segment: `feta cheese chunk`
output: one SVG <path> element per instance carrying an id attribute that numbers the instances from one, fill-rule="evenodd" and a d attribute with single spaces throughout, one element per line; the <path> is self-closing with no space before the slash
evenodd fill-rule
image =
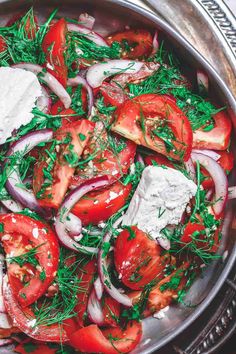
<path id="1" fill-rule="evenodd" d="M 167 241 L 169 240 L 164 240 L 160 233 L 160 231 L 168 225 L 178 225 L 189 201 L 196 194 L 197 186 L 194 182 L 185 177 L 181 172 L 171 168 L 165 168 L 154 166 L 147 166 L 144 170 L 139 184 L 134 194 L 127 211 L 124 216 L 122 224 L 125 225 L 136 225 L 141 230 L 147 233 L 153 238 L 157 238 L 160 243 L 164 248 L 168 248 Z"/>
<path id="2" fill-rule="evenodd" d="M 13 130 L 18 129 L 22 125 L 28 124 L 33 118 L 32 110 L 35 105 L 36 100 L 42 95 L 41 86 L 36 75 L 29 71 L 17 68 L 0 67 L 0 144 L 3 144 L 12 134 Z"/>

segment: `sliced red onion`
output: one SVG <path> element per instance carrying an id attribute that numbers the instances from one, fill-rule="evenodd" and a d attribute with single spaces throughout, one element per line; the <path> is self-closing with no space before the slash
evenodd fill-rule
<path id="1" fill-rule="evenodd" d="M 67 229 L 66 228 L 66 221 L 70 211 L 77 202 L 86 194 L 93 190 L 107 186 L 109 183 L 107 176 L 101 176 L 103 177 L 98 177 L 87 181 L 82 184 L 69 193 L 66 197 L 63 203 L 58 211 L 55 222 L 55 229 L 58 237 L 62 244 L 66 247 L 75 251 L 85 253 L 94 254 L 98 252 L 98 249 L 93 247 L 87 247 L 82 245 L 75 241 L 70 237 Z"/>
<path id="2" fill-rule="evenodd" d="M 91 88 L 86 80 L 86 79 L 79 75 L 78 75 L 74 78 L 70 78 L 68 81 L 68 86 L 76 86 L 80 84 L 87 90 L 88 96 L 88 116 L 92 115 L 91 114 L 92 108 L 94 103 L 94 99 L 93 92 Z"/>
<path id="3" fill-rule="evenodd" d="M 53 131 L 50 129 L 43 129 L 33 132 L 29 133 L 22 137 L 17 141 L 13 144 L 8 152 L 5 164 L 7 171 L 8 178 L 6 184 L 6 188 L 13 199 L 14 199 L 24 206 L 30 209 L 43 214 L 45 213 L 45 210 L 39 206 L 38 202 L 31 190 L 24 189 L 20 187 L 23 183 L 20 178 L 17 164 L 13 170 L 7 166 L 8 159 L 15 154 L 18 153 L 22 154 L 22 157 L 39 144 L 47 142 L 52 139 L 53 135 Z"/>
<path id="4" fill-rule="evenodd" d="M 156 30 L 153 38 L 153 46 L 152 55 L 156 54 L 159 48 L 158 34 L 158 30 L 157 32 Z"/>
<path id="5" fill-rule="evenodd" d="M 205 149 L 199 150 L 201 149 L 193 149 L 192 151 L 196 153 L 200 153 L 210 157 L 216 161 L 218 161 L 221 156 L 221 155 L 216 152 L 212 150 Z"/>
<path id="6" fill-rule="evenodd" d="M 104 46 L 108 47 L 108 45 L 104 38 L 102 37 L 97 33 L 83 26 L 72 23 L 68 23 L 67 26 L 68 30 L 74 32 L 80 33 L 86 35 L 87 35 L 88 39 L 92 41 L 94 43 L 99 46 Z"/>
<path id="7" fill-rule="evenodd" d="M 105 79 L 113 75 L 118 74 L 122 72 L 129 74 L 133 73 L 134 74 L 138 72 L 141 68 L 143 64 L 144 63 L 136 61 L 128 60 L 124 60 L 120 59 L 118 60 L 108 60 L 107 62 L 103 63 L 98 63 L 93 65 L 87 70 L 87 74 L 86 76 L 88 84 L 93 88 L 96 88 L 100 86 Z"/>
<path id="8" fill-rule="evenodd" d="M 210 199 L 211 201 L 214 194 L 214 190 L 212 187 L 211 190 L 210 188 L 206 194 L 206 200 L 210 201 Z"/>
<path id="9" fill-rule="evenodd" d="M 132 300 L 126 295 L 122 293 L 116 288 L 114 286 L 111 282 L 109 275 L 108 269 L 107 258 L 103 253 L 103 244 L 106 243 L 106 244 L 110 242 L 112 236 L 112 232 L 107 232 L 104 237 L 102 244 L 99 250 L 98 257 L 98 270 L 100 279 L 107 293 L 118 302 L 124 305 L 124 306 L 131 307 L 132 305 Z"/>
<path id="10" fill-rule="evenodd" d="M 80 14 L 79 18 L 79 22 L 85 27 L 91 30 L 92 30 L 95 22 L 95 18 L 86 13 L 81 13 L 83 14 Z"/>
<path id="11" fill-rule="evenodd" d="M 88 301 L 87 308 L 88 315 L 90 320 L 94 323 L 98 325 L 102 325 L 104 321 L 104 317 L 101 304 L 100 302 L 96 296 L 95 290 L 93 289 L 90 294 Z"/>
<path id="12" fill-rule="evenodd" d="M 7 199 L 5 200 L 1 200 L 1 202 L 4 206 L 7 209 L 11 211 L 16 213 L 22 211 L 24 208 L 20 203 L 12 199 Z"/>
<path id="13" fill-rule="evenodd" d="M 189 175 L 194 182 L 196 181 L 196 175 L 195 168 L 193 162 L 191 158 L 190 158 L 185 162 L 184 163 L 185 167 Z"/>
<path id="14" fill-rule="evenodd" d="M 156 238 L 156 240 L 161 247 L 166 250 L 169 250 L 171 246 L 170 241 L 166 236 L 162 235 L 158 235 Z"/>
<path id="15" fill-rule="evenodd" d="M 5 347 L 1 347 L 1 354 L 16 354 L 15 347 L 15 346 L 16 345 L 12 344 L 10 345 L 9 345 Z"/>
<path id="16" fill-rule="evenodd" d="M 214 198 L 215 202 L 213 206 L 214 213 L 217 215 L 221 214 L 224 208 L 228 195 L 228 182 L 226 174 L 224 170 L 215 160 L 208 156 L 203 154 L 192 152 L 191 157 L 193 161 L 194 162 L 199 161 L 200 164 L 205 168 L 212 178 L 214 182 L 215 188 L 215 193 Z"/>
<path id="17" fill-rule="evenodd" d="M 65 226 L 71 236 L 78 236 L 80 235 L 82 230 L 82 226 L 81 219 L 74 215 L 75 214 L 69 213 L 67 219 L 65 221 Z"/>
<path id="18" fill-rule="evenodd" d="M 40 77 L 47 85 L 58 97 L 62 102 L 63 103 L 65 108 L 69 108 L 71 104 L 71 99 L 69 95 L 65 89 L 62 85 L 54 76 L 47 72 L 44 72 L 44 68 L 36 64 L 26 63 L 20 63 L 12 66 L 13 67 L 19 68 L 31 71 L 32 72 L 37 75 L 40 74 Z"/>
<path id="19" fill-rule="evenodd" d="M 208 76 L 205 72 L 201 70 L 197 70 L 197 83 L 200 90 L 203 86 L 204 88 L 208 93 L 209 85 L 209 80 Z"/>
<path id="20" fill-rule="evenodd" d="M 45 88 L 41 85 L 41 88 L 42 94 L 38 99 L 36 104 L 38 108 L 38 109 L 47 114 L 48 113 L 50 112 L 51 104 L 52 106 L 52 101 L 50 97 L 50 96 Z"/>
<path id="21" fill-rule="evenodd" d="M 100 300 L 101 300 L 103 293 L 103 285 L 100 279 L 100 277 L 97 277 L 97 278 L 94 283 L 94 288 L 96 295 L 97 299 Z"/>
<path id="22" fill-rule="evenodd" d="M 236 197 L 236 186 L 232 186 L 234 187 L 229 187 L 228 190 L 228 198 L 231 199 L 235 199 Z"/>
<path id="23" fill-rule="evenodd" d="M 6 311 L 3 298 L 3 279 L 4 275 L 3 271 L 4 261 L 4 256 L 2 255 L 0 255 L 0 313 L 6 313 Z"/>
<path id="24" fill-rule="evenodd" d="M 0 347 L 10 344 L 14 343 L 13 342 L 13 340 L 9 338 L 5 338 L 7 339 L 0 339 Z"/>
<path id="25" fill-rule="evenodd" d="M 7 329 L 13 328 L 12 327 L 11 321 L 8 315 L 6 314 L 8 313 L 5 313 L 1 312 L 0 315 L 0 328 Z"/>
<path id="26" fill-rule="evenodd" d="M 145 163 L 143 158 L 141 154 L 139 153 L 137 153 L 136 156 L 136 162 L 138 162 L 142 165 L 145 166 Z"/>

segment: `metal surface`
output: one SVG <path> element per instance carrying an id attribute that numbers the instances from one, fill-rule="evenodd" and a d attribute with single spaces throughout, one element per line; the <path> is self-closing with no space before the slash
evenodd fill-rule
<path id="1" fill-rule="evenodd" d="M 68 0 L 64 2 L 57 0 L 49 0 L 31 1 L 27 0 L 9 1 L 0 1 L 0 13 L 2 17 L 2 22 L 5 20 L 6 16 L 28 7 L 33 3 L 37 11 L 43 16 L 48 15 L 52 8 L 56 6 L 60 8 L 59 14 L 65 14 L 76 18 L 81 11 L 86 11 L 96 17 L 96 30 L 103 34 L 121 29 L 126 25 L 142 27 L 157 28 L 162 32 L 164 39 L 169 42 L 185 65 L 191 66 L 195 69 L 201 67 L 208 73 L 210 81 L 210 89 L 211 93 L 220 104 L 228 105 L 228 110 L 232 117 L 234 125 L 236 126 L 234 119 L 236 115 L 236 103 L 232 95 L 222 80 L 203 57 L 196 52 L 188 42 L 159 17 L 126 1 L 120 0 L 100 0 L 95 2 L 94 0 Z M 218 261 L 212 264 L 206 270 L 203 278 L 197 280 L 190 290 L 185 301 L 197 306 L 173 305 L 162 320 L 158 320 L 153 318 L 149 318 L 144 321 L 144 334 L 142 342 L 134 353 L 150 353 L 168 343 L 189 326 L 193 321 L 197 319 L 210 304 L 224 283 L 235 261 L 236 256 L 235 237 L 235 231 L 231 225 L 231 220 L 234 212 L 232 204 L 228 204 L 224 225 L 221 249 L 221 253 L 225 255 L 224 261 Z M 226 62 L 224 57 L 218 57 L 226 71 L 224 72 L 230 73 L 230 64 Z M 174 4 L 176 0 L 170 0 Z M 179 5 L 183 1 L 178 1 Z"/>

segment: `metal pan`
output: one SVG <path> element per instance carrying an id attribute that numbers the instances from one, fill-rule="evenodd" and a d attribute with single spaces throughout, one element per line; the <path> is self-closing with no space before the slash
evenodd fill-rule
<path id="1" fill-rule="evenodd" d="M 62 2 L 58 0 L 41 0 L 32 1 L 22 0 L 16 1 L 6 0 L 0 2 L 0 18 L 1 22 L 5 21 L 7 16 L 19 11 L 28 8 L 31 4 L 43 16 L 47 16 L 50 11 L 55 7 L 61 8 L 59 14 L 75 17 L 82 11 L 86 11 L 91 14 L 96 18 L 96 30 L 102 33 L 113 32 L 123 28 L 127 25 L 143 28 L 146 27 L 153 29 L 157 28 L 162 32 L 165 39 L 179 55 L 180 59 L 183 60 L 183 65 L 194 68 L 202 68 L 208 73 L 210 80 L 210 90 L 218 102 L 227 106 L 234 125 L 236 125 L 236 101 L 226 85 L 220 77 L 204 58 L 179 34 L 169 26 L 166 22 L 156 15 L 146 10 L 124 0 L 101 0 L 97 1 L 91 0 L 69 0 Z M 135 351 L 135 353 L 151 353 L 168 343 L 190 325 L 194 320 L 200 316 L 214 298 L 224 282 L 232 267 L 236 258 L 235 231 L 231 225 L 231 221 L 234 214 L 232 203 L 228 203 L 226 210 L 223 232 L 223 238 L 220 252 L 224 255 L 223 259 L 211 264 L 204 273 L 204 277 L 196 281 L 190 290 L 185 300 L 186 304 L 191 304 L 197 306 L 181 305 L 172 305 L 162 320 L 149 318 L 144 321 L 144 332 L 143 339 L 139 347 Z"/>

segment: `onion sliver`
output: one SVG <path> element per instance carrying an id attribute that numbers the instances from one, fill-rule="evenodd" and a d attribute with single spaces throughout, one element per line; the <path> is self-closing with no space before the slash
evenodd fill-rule
<path id="1" fill-rule="evenodd" d="M 109 275 L 107 261 L 107 257 L 104 257 L 103 252 L 103 245 L 109 243 L 111 238 L 112 234 L 111 232 L 107 232 L 104 237 L 102 244 L 99 250 L 98 257 L 98 268 L 99 276 L 104 287 L 107 293 L 114 299 L 125 306 L 130 307 L 132 306 L 132 300 L 126 295 L 122 293 L 116 288 L 114 286 L 111 282 Z"/>
<path id="2" fill-rule="evenodd" d="M 81 219 L 74 215 L 75 214 L 69 213 L 68 216 L 65 221 L 65 226 L 71 236 L 78 236 L 80 235 L 82 230 L 82 226 Z"/>
<path id="3" fill-rule="evenodd" d="M 196 175 L 195 168 L 193 162 L 191 158 L 190 158 L 184 163 L 185 165 L 185 167 L 189 175 L 193 181 L 196 181 Z"/>
<path id="4" fill-rule="evenodd" d="M 104 46 L 108 47 L 108 45 L 104 38 L 103 39 L 100 35 L 93 31 L 83 26 L 72 23 L 68 23 L 67 26 L 68 30 L 70 31 L 79 33 L 87 36 L 87 38 L 97 45 L 100 46 Z"/>
<path id="5" fill-rule="evenodd" d="M 0 339 L 0 347 L 10 344 L 14 343 L 12 342 L 14 341 L 10 338 L 6 338 L 4 339 Z"/>
<path id="6" fill-rule="evenodd" d="M 94 323 L 98 325 L 102 325 L 104 321 L 104 317 L 101 304 L 97 297 L 96 298 L 96 293 L 94 289 L 93 289 L 90 294 L 88 301 L 87 308 L 88 315 L 90 320 Z"/>
<path id="7" fill-rule="evenodd" d="M 3 278 L 4 274 L 3 271 L 4 261 L 4 257 L 1 253 L 0 258 L 0 313 L 6 313 L 6 311 L 3 298 Z"/>
<path id="8" fill-rule="evenodd" d="M 23 184 L 20 178 L 18 167 L 19 166 L 15 165 L 13 170 L 8 164 L 8 163 L 13 155 L 18 154 L 21 158 L 26 154 L 32 149 L 39 144 L 47 142 L 52 139 L 53 135 L 53 131 L 50 129 L 44 129 L 33 132 L 27 134 L 21 138 L 11 146 L 7 154 L 6 160 L 5 164 L 8 177 L 6 184 L 6 188 L 11 196 L 24 206 L 30 209 L 43 214 L 45 213 L 45 210 L 39 206 L 39 204 L 32 191 L 25 189 L 21 187 Z"/>
<path id="9" fill-rule="evenodd" d="M 234 187 L 229 187 L 228 190 L 228 198 L 231 199 L 235 199 L 236 197 L 236 186 L 232 186 Z"/>
<path id="10" fill-rule="evenodd" d="M 94 102 L 93 92 L 91 88 L 86 80 L 86 79 L 79 75 L 78 75 L 74 78 L 70 78 L 68 81 L 68 86 L 77 86 L 80 84 L 87 90 L 88 96 L 88 116 L 92 115 L 91 114 L 92 109 Z"/>
<path id="11" fill-rule="evenodd" d="M 58 97 L 62 102 L 63 103 L 65 108 L 69 108 L 71 104 L 71 99 L 69 95 L 65 89 L 62 85 L 54 76 L 47 72 L 44 72 L 44 68 L 36 64 L 26 63 L 21 63 L 11 66 L 14 67 L 24 69 L 32 72 L 37 75 L 40 74 L 40 77 L 47 85 Z"/>
<path id="12" fill-rule="evenodd" d="M 15 345 L 14 344 L 10 344 L 10 345 L 2 347 L 1 348 L 1 354 L 16 354 L 15 347 Z"/>
<path id="13" fill-rule="evenodd" d="M 83 14 L 80 14 L 79 18 L 79 22 L 85 27 L 91 30 L 92 30 L 93 27 L 95 22 L 95 18 L 86 13 L 81 13 Z"/>
<path id="14" fill-rule="evenodd" d="M 215 188 L 215 194 L 213 200 L 214 201 L 213 210 L 216 215 L 220 215 L 222 212 L 226 203 L 228 195 L 228 182 L 226 174 L 224 170 L 215 160 L 208 156 L 203 154 L 197 153 L 192 152 L 191 157 L 193 161 L 194 162 L 198 162 L 197 161 L 205 168 L 212 178 L 214 182 Z"/>
<path id="15" fill-rule="evenodd" d="M 86 77 L 87 79 L 88 84 L 93 88 L 98 88 L 96 87 L 102 86 L 101 85 L 105 79 L 113 75 L 122 73 L 133 74 L 137 73 L 141 68 L 143 66 L 143 62 L 134 61 L 130 60 L 125 60 L 119 59 L 121 60 L 108 60 L 107 62 L 103 63 L 98 63 L 91 66 L 87 71 Z"/>
<path id="16" fill-rule="evenodd" d="M 204 88 L 208 93 L 209 85 L 209 80 L 208 76 L 205 72 L 201 70 L 197 70 L 197 83 L 200 90 L 203 86 Z"/>
<path id="17" fill-rule="evenodd" d="M 152 55 L 156 54 L 159 48 L 158 35 L 158 31 L 155 31 L 155 33 L 153 39 L 153 46 Z"/>
<path id="18" fill-rule="evenodd" d="M 52 101 L 46 89 L 41 85 L 42 94 L 38 99 L 36 104 L 39 110 L 40 110 L 44 113 L 49 113 L 51 107 Z"/>
<path id="19" fill-rule="evenodd" d="M 58 237 L 62 244 L 66 247 L 75 251 L 85 253 L 94 254 L 98 252 L 98 249 L 94 247 L 87 247 L 82 245 L 75 241 L 70 237 L 67 229 L 66 228 L 66 220 L 69 215 L 70 211 L 77 202 L 86 194 L 93 190 L 107 186 L 110 183 L 106 175 L 102 177 L 98 177 L 91 180 L 85 182 L 76 188 L 67 195 L 63 203 L 58 211 L 55 222 L 55 229 Z"/>
<path id="20" fill-rule="evenodd" d="M 200 150 L 202 149 L 193 149 L 192 152 L 197 153 L 199 153 L 210 157 L 216 161 L 218 161 L 221 156 L 221 155 L 216 152 L 212 150 L 204 149 Z"/>
<path id="21" fill-rule="evenodd" d="M 16 201 L 12 199 L 7 199 L 5 200 L 1 200 L 1 203 L 4 207 L 12 212 L 16 213 L 22 211 L 24 208 L 21 204 Z"/>
<path id="22" fill-rule="evenodd" d="M 99 275 L 98 277 L 95 281 L 94 284 L 94 288 L 96 295 L 97 299 L 100 300 L 101 300 L 103 293 L 103 285 L 101 281 Z"/>

